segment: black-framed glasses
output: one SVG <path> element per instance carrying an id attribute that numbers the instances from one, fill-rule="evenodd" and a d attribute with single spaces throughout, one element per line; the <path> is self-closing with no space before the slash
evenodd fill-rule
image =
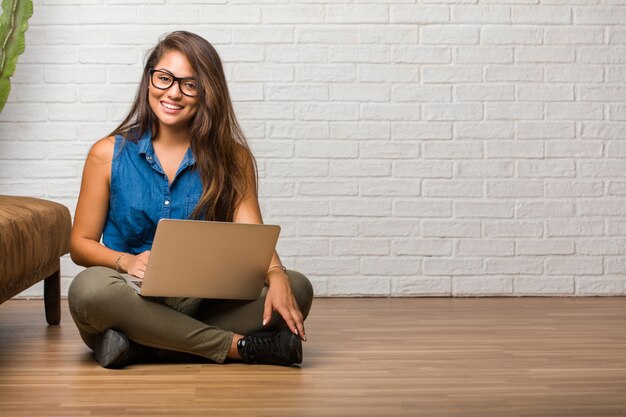
<path id="1" fill-rule="evenodd" d="M 185 96 L 195 97 L 198 92 L 198 84 L 196 79 L 192 77 L 184 78 L 175 77 L 171 72 L 164 70 L 150 69 L 150 77 L 152 85 L 156 88 L 162 90 L 167 90 L 176 82 L 178 81 L 179 89 Z"/>

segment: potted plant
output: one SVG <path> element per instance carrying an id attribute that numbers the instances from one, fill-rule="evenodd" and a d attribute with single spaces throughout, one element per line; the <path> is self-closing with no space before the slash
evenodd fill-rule
<path id="1" fill-rule="evenodd" d="M 3 12 L 0 18 L 0 113 L 2 111 L 10 92 L 10 77 L 14 74 L 18 57 L 25 50 L 25 40 L 24 35 L 28 27 L 28 19 L 33 15 L 33 5 L 32 0 L 2 0 L 2 8 Z"/>

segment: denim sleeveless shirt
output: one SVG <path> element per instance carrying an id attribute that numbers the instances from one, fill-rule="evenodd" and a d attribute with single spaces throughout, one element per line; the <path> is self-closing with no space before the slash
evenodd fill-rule
<path id="1" fill-rule="evenodd" d="M 171 184 L 168 184 L 168 178 L 160 164 L 154 150 L 149 130 L 136 142 L 125 140 L 118 134 L 115 138 L 114 154 L 111 171 L 109 208 L 103 232 L 103 244 L 107 247 L 118 251 L 138 254 L 151 248 L 158 221 L 163 218 L 188 219 L 198 201 L 203 189 L 201 179 L 195 168 L 195 158 L 190 147 L 185 155 Z"/>

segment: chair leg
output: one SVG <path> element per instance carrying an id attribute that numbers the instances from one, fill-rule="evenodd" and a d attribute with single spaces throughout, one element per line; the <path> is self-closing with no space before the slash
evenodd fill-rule
<path id="1" fill-rule="evenodd" d="M 60 299 L 60 269 L 59 269 L 44 280 L 44 299 L 46 319 L 49 325 L 54 325 L 59 324 L 61 316 Z"/>

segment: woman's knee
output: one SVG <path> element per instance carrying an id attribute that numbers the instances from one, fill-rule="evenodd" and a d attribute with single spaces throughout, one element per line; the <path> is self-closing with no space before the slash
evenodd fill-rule
<path id="1" fill-rule="evenodd" d="M 91 310 L 97 304 L 106 303 L 108 298 L 113 296 L 116 291 L 114 286 L 119 280 L 114 271 L 109 268 L 101 267 L 89 267 L 78 274 L 72 281 L 68 290 L 68 303 L 70 308 L 76 310 Z"/>
<path id="2" fill-rule="evenodd" d="M 288 270 L 287 272 L 295 298 L 304 317 L 306 318 L 310 310 L 314 295 L 313 286 L 306 276 L 299 272 L 291 270 Z"/>

